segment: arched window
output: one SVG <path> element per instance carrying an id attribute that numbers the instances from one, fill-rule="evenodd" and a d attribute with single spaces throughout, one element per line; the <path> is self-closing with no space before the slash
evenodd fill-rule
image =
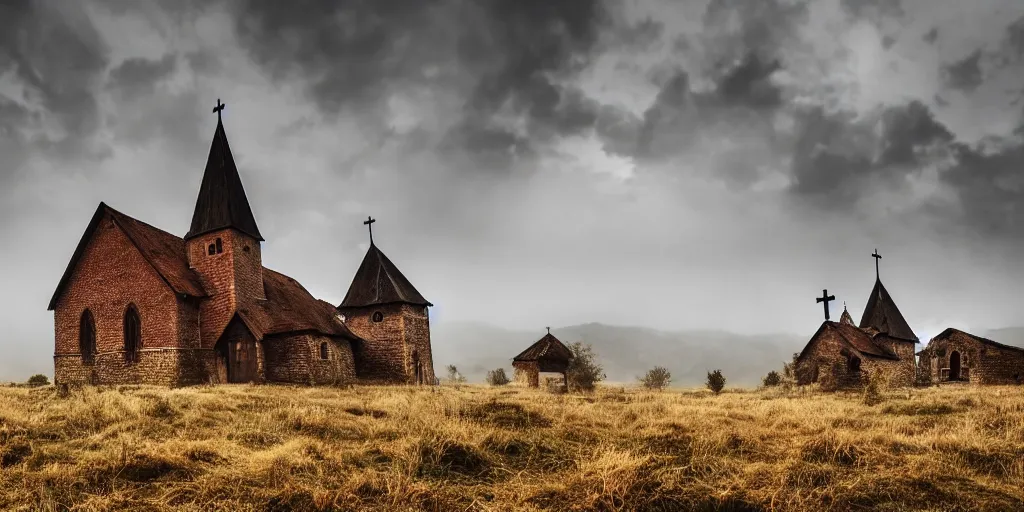
<path id="1" fill-rule="evenodd" d="M 216 251 L 215 244 L 210 244 L 208 247 L 208 255 L 214 255 Z"/>
<path id="2" fill-rule="evenodd" d="M 81 356 L 83 363 L 92 363 L 96 348 L 96 333 L 94 320 L 90 311 L 87 308 L 82 314 L 80 321 L 79 342 L 79 347 Z"/>
<path id="3" fill-rule="evenodd" d="M 320 344 L 320 359 L 325 360 L 329 359 L 328 358 L 328 345 L 325 341 Z"/>
<path id="4" fill-rule="evenodd" d="M 379 311 L 373 313 L 372 317 L 372 321 L 375 322 L 381 322 L 383 319 L 383 314 Z"/>
<path id="5" fill-rule="evenodd" d="M 855 373 L 860 372 L 860 368 L 861 362 L 860 358 L 853 356 L 848 361 L 848 372 Z"/>
<path id="6" fill-rule="evenodd" d="M 124 316 L 124 340 L 125 360 L 129 363 L 135 363 L 138 359 L 138 352 L 142 345 L 141 330 L 141 321 L 137 310 L 135 306 L 130 304 L 127 309 Z"/>
<path id="7" fill-rule="evenodd" d="M 222 242 L 221 238 L 217 238 L 215 241 L 216 249 L 216 253 L 221 254 L 219 253 L 223 253 Z"/>

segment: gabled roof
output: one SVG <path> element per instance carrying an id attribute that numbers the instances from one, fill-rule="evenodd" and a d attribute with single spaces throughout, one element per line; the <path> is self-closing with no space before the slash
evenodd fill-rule
<path id="1" fill-rule="evenodd" d="M 255 238 L 260 241 L 264 240 L 259 231 L 252 213 L 230 150 L 222 122 L 219 118 L 215 132 L 195 207 L 190 230 L 185 236 L 185 240 L 213 231 L 226 228 L 234 228 Z"/>
<path id="2" fill-rule="evenodd" d="M 927 346 L 922 351 L 916 352 L 919 355 L 931 348 L 931 341 L 934 341 L 946 338 L 955 333 L 960 333 L 979 342 L 996 348 L 1020 352 L 1024 353 L 1024 348 L 1000 343 L 989 339 L 978 336 L 953 328 L 947 328 L 939 334 L 932 338 Z"/>
<path id="3" fill-rule="evenodd" d="M 880 280 L 876 279 L 875 285 L 870 295 L 860 323 L 861 328 L 873 328 L 894 338 L 918 342 L 918 338 L 911 329 Z"/>
<path id="4" fill-rule="evenodd" d="M 839 322 L 824 321 L 799 354 L 798 359 L 802 359 L 811 346 L 814 340 L 826 329 L 834 330 L 846 344 L 866 356 L 887 359 L 898 360 L 898 356 L 892 352 L 886 347 L 876 342 L 882 334 L 865 330 L 852 325 Z"/>
<path id="5" fill-rule="evenodd" d="M 101 202 L 89 223 L 48 305 L 48 310 L 53 310 L 94 232 L 105 215 L 109 215 L 126 236 L 169 287 L 176 293 L 187 296 L 198 297 L 207 296 L 198 274 L 189 267 L 186 255 L 184 241 L 178 237 L 123 214 Z"/>
<path id="6" fill-rule="evenodd" d="M 295 332 L 314 332 L 328 336 L 345 338 L 356 341 L 362 340 L 350 331 L 338 317 L 338 313 L 334 306 L 324 301 L 316 299 L 299 283 L 290 277 L 263 267 L 263 277 L 266 300 L 258 302 L 241 310 L 237 313 L 256 337 L 262 339 L 267 336 Z"/>
<path id="7" fill-rule="evenodd" d="M 385 255 L 372 242 L 362 262 L 355 275 L 347 293 L 339 308 L 356 307 L 394 303 L 404 303 L 423 306 L 433 306 L 415 288 L 411 283 Z"/>
<path id="8" fill-rule="evenodd" d="M 537 361 L 541 359 L 549 360 L 566 361 L 572 359 L 572 352 L 552 334 L 548 333 L 543 337 L 521 353 L 513 358 L 513 361 L 522 362 Z"/>

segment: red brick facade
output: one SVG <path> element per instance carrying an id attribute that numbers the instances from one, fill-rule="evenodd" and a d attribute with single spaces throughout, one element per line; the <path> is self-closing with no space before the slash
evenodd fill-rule
<path id="1" fill-rule="evenodd" d="M 236 311 L 266 298 L 263 286 L 261 251 L 260 243 L 252 237 L 232 229 L 222 229 L 188 240 L 186 244 L 189 266 L 201 276 L 204 287 L 211 296 L 202 302 L 200 309 L 200 330 L 203 334 L 201 347 L 212 348 Z M 217 254 L 218 240 L 222 251 Z M 209 254 L 212 245 L 214 254 Z"/>

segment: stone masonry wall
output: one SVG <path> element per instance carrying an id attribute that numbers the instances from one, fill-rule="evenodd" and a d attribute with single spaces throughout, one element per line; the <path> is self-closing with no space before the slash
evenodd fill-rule
<path id="1" fill-rule="evenodd" d="M 519 385 L 535 388 L 539 387 L 539 370 L 537 362 L 513 362 L 513 382 Z"/>
<path id="2" fill-rule="evenodd" d="M 345 324 L 353 333 L 365 340 L 356 347 L 355 358 L 356 370 L 360 379 L 369 382 L 406 383 L 411 381 L 406 369 L 406 351 L 404 335 L 405 325 L 405 317 L 402 313 L 402 306 L 397 304 L 358 308 L 345 308 L 339 311 L 345 316 Z M 382 322 L 372 322 L 372 313 L 380 311 L 383 316 Z"/>
<path id="3" fill-rule="evenodd" d="M 266 375 L 268 381 L 304 384 L 348 384 L 356 382 L 356 371 L 352 351 L 348 341 L 335 339 L 315 334 L 295 334 L 297 335 L 270 337 L 263 341 L 266 363 Z M 327 343 L 328 356 L 326 360 L 320 358 L 320 343 Z"/>
<path id="4" fill-rule="evenodd" d="M 265 299 L 262 271 L 261 248 L 257 240 L 234 229 L 225 229 L 205 234 L 187 241 L 186 246 L 190 266 L 198 272 L 207 291 L 211 296 L 204 300 L 200 307 L 201 347 L 212 348 L 237 310 L 259 299 Z M 215 243 L 217 238 L 221 238 L 223 251 L 219 254 L 208 255 L 208 246 Z"/>
<path id="5" fill-rule="evenodd" d="M 432 350 L 429 325 L 429 317 L 425 307 L 406 305 L 401 306 L 401 313 L 404 318 L 404 336 L 406 347 L 406 372 L 411 379 L 415 379 L 415 372 L 413 354 L 417 354 L 422 367 L 424 384 L 433 384 L 435 380 L 435 374 L 432 357 Z"/>
<path id="6" fill-rule="evenodd" d="M 831 328 L 825 328 L 809 342 L 810 348 L 800 363 L 810 368 L 817 366 L 818 382 L 826 372 L 831 372 L 837 367 L 837 384 L 841 387 L 856 387 L 864 384 L 866 378 L 873 375 L 880 370 L 889 376 L 889 384 L 896 386 L 912 386 L 914 378 L 914 360 L 890 360 L 870 357 L 848 347 L 837 331 Z M 847 357 L 843 350 L 859 358 L 861 362 L 859 372 L 850 371 Z M 810 383 L 805 380 L 802 384 Z"/>
<path id="7" fill-rule="evenodd" d="M 959 332 L 954 332 L 946 338 L 931 341 L 921 355 L 921 370 L 931 377 L 931 383 L 940 383 L 941 369 L 949 367 L 951 354 L 957 350 L 961 356 L 961 368 L 968 369 L 969 382 L 979 384 L 1024 384 L 1024 351 L 1020 351 L 995 347 L 978 341 Z"/>
<path id="8" fill-rule="evenodd" d="M 149 349 L 168 348 L 182 348 L 179 338 L 180 300 L 113 221 L 108 214 L 100 222 L 82 255 L 54 309 L 55 355 L 54 383 L 85 383 L 94 378 L 99 383 L 149 382 L 150 378 L 173 383 L 167 375 L 178 373 L 168 367 L 177 364 L 177 352 L 153 352 Z M 124 363 L 124 344 L 123 321 L 128 304 L 134 304 L 140 314 L 142 344 L 139 362 L 131 365 Z M 84 365 L 79 351 L 79 329 L 81 314 L 88 308 L 94 317 L 96 332 L 96 354 L 93 364 Z"/>

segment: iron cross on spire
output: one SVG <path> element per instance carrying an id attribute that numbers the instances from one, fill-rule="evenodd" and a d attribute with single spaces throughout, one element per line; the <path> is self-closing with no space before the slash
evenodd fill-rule
<path id="1" fill-rule="evenodd" d="M 217 101 L 217 105 L 213 108 L 212 112 L 217 114 L 218 115 L 218 119 L 220 122 L 221 118 L 221 113 L 226 106 L 226 104 L 221 103 L 221 101 L 218 97 Z"/>
<path id="2" fill-rule="evenodd" d="M 368 216 L 367 220 L 362 222 L 364 223 L 363 224 L 368 226 L 371 245 L 373 244 L 372 233 L 372 223 L 373 223 L 377 221 L 370 216 Z"/>
<path id="3" fill-rule="evenodd" d="M 546 327 L 547 331 L 547 334 L 550 334 L 550 327 Z"/>
<path id="4" fill-rule="evenodd" d="M 825 320 L 828 321 L 830 320 L 829 308 L 828 303 L 833 300 L 835 300 L 835 295 L 827 295 L 827 289 L 823 289 L 823 296 L 815 299 L 817 303 L 824 303 L 824 308 Z"/>
<path id="5" fill-rule="evenodd" d="M 878 253 L 876 248 L 874 252 L 872 255 L 873 258 L 875 258 L 876 264 L 876 280 L 879 279 L 879 260 L 883 257 L 879 254 Z"/>

